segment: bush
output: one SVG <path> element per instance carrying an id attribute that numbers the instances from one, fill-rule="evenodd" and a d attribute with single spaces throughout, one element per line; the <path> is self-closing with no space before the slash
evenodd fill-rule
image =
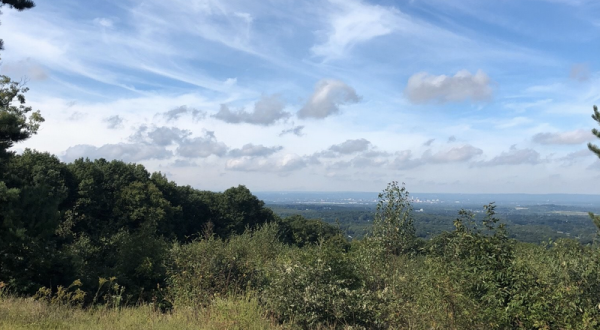
<path id="1" fill-rule="evenodd" d="M 362 282 L 357 274 L 355 265 L 339 245 L 322 243 L 318 245 L 306 247 L 302 249 L 293 248 L 281 256 L 276 266 L 272 268 L 269 274 L 270 281 L 263 294 L 263 300 L 267 307 L 282 321 L 292 321 L 305 328 L 314 328 L 320 326 L 326 326 L 339 327 L 348 325 L 372 328 L 376 326 L 375 319 L 375 306 L 372 302 L 373 294 L 363 288 Z"/>
<path id="2" fill-rule="evenodd" d="M 211 235 L 186 245 L 176 244 L 170 252 L 170 263 L 168 271 L 169 298 L 175 306 L 180 305 L 204 305 L 211 301 L 214 297 L 240 293 L 250 290 L 260 290 L 266 283 L 266 270 L 275 259 L 277 255 L 285 246 L 279 242 L 278 235 L 279 229 L 276 224 L 268 224 L 255 231 L 248 230 L 241 235 L 235 235 L 224 241 Z"/>

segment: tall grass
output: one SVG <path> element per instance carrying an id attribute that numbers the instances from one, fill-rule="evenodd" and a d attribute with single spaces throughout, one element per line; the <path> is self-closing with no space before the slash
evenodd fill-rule
<path id="1" fill-rule="evenodd" d="M 210 305 L 204 308 L 198 309 L 187 308 L 175 309 L 167 313 L 163 313 L 157 310 L 151 305 L 142 305 L 134 307 L 115 308 L 93 307 L 84 309 L 66 305 L 52 304 L 45 301 L 37 301 L 31 298 L 18 298 L 5 296 L 0 298 L 0 329 L 14 330 L 25 329 L 78 330 L 82 329 L 97 330 L 154 329 L 159 330 L 178 329 L 237 329 L 241 330 L 252 329 L 283 329 L 284 327 L 268 317 L 267 313 L 259 304 L 256 298 L 248 297 L 234 297 L 214 299 Z"/>

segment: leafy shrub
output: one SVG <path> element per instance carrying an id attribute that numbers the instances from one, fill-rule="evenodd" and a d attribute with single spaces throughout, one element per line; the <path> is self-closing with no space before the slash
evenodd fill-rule
<path id="1" fill-rule="evenodd" d="M 276 266 L 271 269 L 269 275 L 269 286 L 264 289 L 263 300 L 267 307 L 282 321 L 292 321 L 306 328 L 314 328 L 320 326 L 329 326 L 338 327 L 349 325 L 371 328 L 375 326 L 375 314 L 372 293 L 363 288 L 362 283 L 355 270 L 355 266 L 350 258 L 337 244 L 321 244 L 300 249 L 292 248 L 280 257 Z"/>
<path id="2" fill-rule="evenodd" d="M 207 235 L 207 237 L 185 245 L 175 244 L 170 253 L 170 263 L 168 273 L 168 279 L 170 298 L 174 305 L 189 305 L 206 304 L 215 297 L 233 293 L 239 293 L 249 290 L 259 290 L 266 284 L 265 271 L 274 260 L 277 255 L 284 247 L 279 241 L 279 230 L 277 224 L 268 224 L 255 231 L 248 230 L 241 235 L 235 235 L 226 240 L 221 240 L 212 235 Z"/>
<path id="3" fill-rule="evenodd" d="M 416 243 L 416 233 L 413 222 L 412 213 L 412 208 L 409 198 L 409 194 L 404 186 L 400 187 L 397 181 L 390 182 L 386 189 L 377 196 L 379 200 L 374 218 L 372 238 L 384 247 L 388 253 L 398 254 L 415 251 Z"/>

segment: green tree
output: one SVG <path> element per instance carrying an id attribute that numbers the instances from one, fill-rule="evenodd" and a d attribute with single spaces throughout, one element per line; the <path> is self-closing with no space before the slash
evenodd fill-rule
<path id="1" fill-rule="evenodd" d="M 21 155 L 10 157 L 3 173 L 5 181 L 0 183 L 0 281 L 11 283 L 18 292 L 30 292 L 42 285 L 49 285 L 61 277 L 61 271 L 62 257 L 56 250 L 58 242 L 55 233 L 62 220 L 61 209 L 68 197 L 68 188 L 69 174 L 65 164 L 61 163 L 56 157 L 49 154 L 27 150 Z"/>
<path id="2" fill-rule="evenodd" d="M 0 162 L 9 155 L 8 149 L 12 147 L 15 143 L 25 140 L 37 133 L 40 125 L 44 120 L 39 111 L 33 111 L 32 106 L 26 106 L 25 94 L 29 89 L 23 86 L 22 82 L 12 81 L 8 76 L 0 76 Z"/>
<path id="3" fill-rule="evenodd" d="M 588 147 L 590 151 L 591 151 L 600 158 L 600 147 L 591 143 L 588 143 Z M 592 117 L 600 126 L 600 113 L 598 110 L 597 106 L 594 106 L 593 108 L 594 114 L 593 112 Z M 593 130 L 592 128 L 592 132 L 596 137 L 600 138 L 600 132 L 598 129 L 594 128 Z"/>
<path id="4" fill-rule="evenodd" d="M 397 181 L 392 181 L 387 187 L 378 197 L 378 202 L 373 225 L 373 238 L 380 242 L 388 252 L 396 254 L 407 252 L 415 247 L 416 241 L 416 235 L 411 212 L 412 208 L 409 199 L 409 194 L 404 186 L 400 187 Z"/>
<path id="5" fill-rule="evenodd" d="M 600 215 L 594 215 L 596 214 L 590 212 L 589 214 L 594 224 L 595 224 L 599 231 L 600 231 Z M 597 156 L 600 158 L 600 147 L 591 143 L 588 143 L 588 147 L 590 151 L 591 151 Z M 600 113 L 598 110 L 597 106 L 594 105 L 593 109 L 594 113 L 592 115 L 592 119 L 598 123 L 599 126 L 600 124 Z M 598 129 L 594 128 L 593 127 L 592 132 L 596 137 L 600 138 L 600 132 Z"/>

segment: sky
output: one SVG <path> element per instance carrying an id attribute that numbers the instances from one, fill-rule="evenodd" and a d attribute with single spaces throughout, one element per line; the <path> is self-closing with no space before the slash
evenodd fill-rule
<path id="1" fill-rule="evenodd" d="M 463 193 L 565 193 L 600 194 L 600 160 L 587 150 L 587 142 L 600 143 L 590 132 L 596 123 L 591 119 L 594 104 L 600 105 L 600 2 L 593 0 L 414 0 L 410 1 L 306 0 L 169 0 L 37 0 L 35 8 L 19 13 L 4 6 L 1 17 L 0 35 L 4 40 L 0 73 L 28 83 L 27 101 L 47 119 L 36 136 L 13 147 L 18 153 L 27 148 L 53 153 L 66 163 L 82 157 L 113 159 L 144 164 L 150 172 L 160 171 L 179 184 L 217 192 L 243 183 L 252 191 L 380 191 L 392 180 L 404 182 L 410 192 Z"/>

